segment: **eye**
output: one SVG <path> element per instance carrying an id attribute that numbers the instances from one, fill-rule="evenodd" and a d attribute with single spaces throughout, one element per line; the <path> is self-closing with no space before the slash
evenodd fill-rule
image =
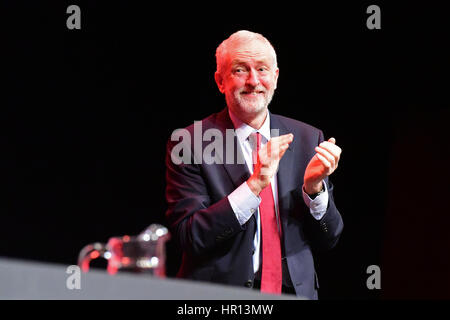
<path id="1" fill-rule="evenodd" d="M 248 71 L 243 67 L 238 67 L 234 69 L 233 72 L 234 74 L 239 75 L 245 74 Z"/>

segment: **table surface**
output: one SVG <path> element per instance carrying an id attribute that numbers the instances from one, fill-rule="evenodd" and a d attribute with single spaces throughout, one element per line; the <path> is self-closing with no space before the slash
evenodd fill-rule
<path id="1" fill-rule="evenodd" d="M 130 299 L 135 300 L 280 300 L 301 299 L 292 295 L 275 295 L 265 294 L 249 289 L 189 280 L 168 278 L 162 279 L 147 275 L 130 274 L 126 273 L 112 276 L 101 270 L 92 270 L 87 273 L 80 273 L 79 280 L 79 289 L 74 288 L 73 271 L 67 272 L 69 266 L 41 262 L 20 260 L 0 257 L 0 299 L 43 300 L 126 300 Z"/>

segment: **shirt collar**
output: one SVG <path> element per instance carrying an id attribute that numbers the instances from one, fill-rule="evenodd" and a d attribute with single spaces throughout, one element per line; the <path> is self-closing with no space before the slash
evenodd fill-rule
<path id="1" fill-rule="evenodd" d="M 265 120 L 262 126 L 258 130 L 241 121 L 238 117 L 233 114 L 229 108 L 228 109 L 229 115 L 232 122 L 234 126 L 236 134 L 241 144 L 254 132 L 258 132 L 264 137 L 266 141 L 269 141 L 271 136 L 270 133 L 270 113 L 268 112 Z"/>

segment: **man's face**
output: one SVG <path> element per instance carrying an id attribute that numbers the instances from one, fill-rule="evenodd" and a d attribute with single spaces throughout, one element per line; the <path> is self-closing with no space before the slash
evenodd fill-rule
<path id="1" fill-rule="evenodd" d="M 279 69 L 275 67 L 274 57 L 271 54 L 270 45 L 258 40 L 254 40 L 244 44 L 239 44 L 232 47 L 225 58 L 225 63 L 221 74 L 216 73 L 216 81 L 221 92 L 225 94 L 226 100 L 228 106 L 234 114 L 243 120 L 251 119 L 262 113 L 265 113 L 274 93 L 277 82 Z"/>

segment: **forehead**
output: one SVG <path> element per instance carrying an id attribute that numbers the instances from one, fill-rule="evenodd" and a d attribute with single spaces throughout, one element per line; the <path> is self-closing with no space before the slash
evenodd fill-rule
<path id="1" fill-rule="evenodd" d="M 249 41 L 243 41 L 232 44 L 227 51 L 227 60 L 232 63 L 249 62 L 258 62 L 273 63 L 274 58 L 273 56 L 272 47 L 267 43 L 260 40 L 253 40 Z"/>

